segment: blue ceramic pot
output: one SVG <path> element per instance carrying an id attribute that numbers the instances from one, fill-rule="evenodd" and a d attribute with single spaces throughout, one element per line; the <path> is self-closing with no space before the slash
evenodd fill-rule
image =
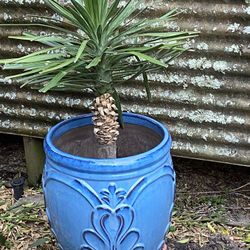
<path id="1" fill-rule="evenodd" d="M 150 250 L 161 249 L 164 237 L 169 227 L 174 200 L 175 184 L 175 175 L 170 154 L 171 138 L 166 128 L 158 122 L 148 117 L 124 112 L 124 122 L 147 127 L 161 136 L 162 140 L 157 146 L 147 152 L 125 158 L 109 159 L 99 159 L 78 157 L 61 151 L 53 145 L 54 139 L 71 130 L 78 127 L 92 124 L 91 115 L 85 115 L 61 122 L 50 130 L 45 141 L 46 163 L 43 178 L 43 186 L 46 204 L 46 210 L 52 230 L 57 239 L 60 249 L 67 250 Z"/>

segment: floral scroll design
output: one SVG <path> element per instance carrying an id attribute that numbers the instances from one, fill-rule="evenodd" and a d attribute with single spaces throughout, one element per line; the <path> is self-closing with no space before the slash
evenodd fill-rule
<path id="1" fill-rule="evenodd" d="M 175 174 L 171 165 L 166 165 L 150 175 L 140 177 L 133 185 L 129 187 L 128 191 L 117 187 L 114 182 L 109 183 L 107 189 L 102 189 L 98 194 L 96 191 L 89 183 L 84 180 L 63 174 L 56 171 L 46 171 L 46 178 L 43 179 L 43 185 L 45 196 L 47 198 L 47 191 L 46 187 L 50 181 L 55 181 L 81 195 L 89 205 L 91 207 L 89 224 L 88 228 L 78 235 L 77 236 L 77 240 L 80 236 L 82 242 L 80 246 L 80 250 L 145 250 L 146 245 L 141 243 L 142 238 L 142 232 L 135 227 L 136 220 L 134 206 L 141 194 L 152 184 L 162 178 L 168 177 L 170 179 L 173 191 L 175 184 Z M 46 210 L 53 231 L 59 242 L 62 235 L 58 235 L 59 230 L 50 218 L 50 209 L 53 210 L 49 205 Z M 173 208 L 173 201 L 172 199 L 169 214 L 170 216 Z M 61 245 L 59 249 L 71 249 L 67 246 Z M 156 249 L 160 250 L 162 245 L 161 241 L 159 245 Z M 165 232 L 167 231 L 169 224 L 167 224 Z M 63 245 L 64 238 L 61 243 Z"/>
<path id="2" fill-rule="evenodd" d="M 144 245 L 139 242 L 140 238 L 140 234 L 139 230 L 133 227 L 133 223 L 135 218 L 135 212 L 132 206 L 128 205 L 126 201 L 127 192 L 123 189 L 117 188 L 115 183 L 110 183 L 107 189 L 101 190 L 100 194 L 101 196 L 99 200 L 101 204 L 94 208 L 91 214 L 91 222 L 92 228 L 87 229 L 83 231 L 83 235 L 84 243 L 81 247 L 81 250 L 117 250 L 121 249 L 132 250 L 144 250 Z"/>

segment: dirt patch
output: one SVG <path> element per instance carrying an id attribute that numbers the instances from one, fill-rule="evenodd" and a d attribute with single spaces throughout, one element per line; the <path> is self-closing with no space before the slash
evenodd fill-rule
<path id="1" fill-rule="evenodd" d="M 26 176 L 25 173 L 26 172 L 25 165 L 24 150 L 22 140 L 22 138 L 20 137 L 13 136 L 0 134 L 0 178 L 7 180 L 9 180 L 13 178 L 18 172 L 22 173 L 22 175 Z"/>
<path id="2" fill-rule="evenodd" d="M 241 245 L 236 242 L 232 241 L 228 236 L 217 235 L 209 238 L 209 242 L 206 245 L 202 246 L 196 243 L 190 243 L 182 244 L 172 240 L 169 240 L 168 245 L 168 249 L 188 250 L 231 250 L 242 249 Z"/>
<path id="3" fill-rule="evenodd" d="M 174 161 L 177 177 L 177 188 L 175 208 L 173 217 L 173 221 L 168 238 L 176 242 L 173 249 L 200 249 L 222 249 L 248 249 L 249 245 L 250 235 L 250 169 L 245 167 L 233 166 L 223 164 L 184 159 L 179 158 L 175 158 Z M 178 242 L 182 243 L 182 248 Z M 217 240 L 217 248 L 215 246 Z"/>
<path id="4" fill-rule="evenodd" d="M 211 250 L 230 249 L 249 249 L 250 237 L 250 169 L 242 167 L 199 161 L 178 158 L 174 158 L 174 163 L 177 175 L 177 185 L 176 202 L 169 234 L 167 235 L 168 249 L 194 249 Z M 55 241 L 52 235 L 51 235 L 44 210 L 44 205 L 41 201 L 42 193 L 41 189 L 30 189 L 26 187 L 25 192 L 26 199 L 22 202 L 14 203 L 12 196 L 12 189 L 6 188 L 5 184 L 20 172 L 25 177 L 25 169 L 24 152 L 21 139 L 17 137 L 5 136 L 0 136 L 0 223 L 0 249 L 18 249 L 23 250 L 30 249 L 53 250 L 57 249 Z"/>

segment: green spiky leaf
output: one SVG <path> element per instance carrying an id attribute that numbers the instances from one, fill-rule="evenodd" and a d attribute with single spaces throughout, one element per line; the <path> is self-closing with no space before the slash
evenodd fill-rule
<path id="1" fill-rule="evenodd" d="M 49 90 L 55 87 L 57 87 L 60 81 L 67 73 L 66 71 L 62 71 L 60 72 L 51 79 L 43 88 L 38 91 L 44 93 L 45 93 Z"/>
<path id="2" fill-rule="evenodd" d="M 113 90 L 112 95 L 115 101 L 115 104 L 117 108 L 118 113 L 118 117 L 119 123 L 122 129 L 123 127 L 124 129 L 124 124 L 123 120 L 122 111 L 120 99 L 119 95 L 114 87 Z"/>
<path id="3" fill-rule="evenodd" d="M 84 51 L 85 48 L 88 42 L 88 40 L 84 41 L 86 40 L 84 40 L 79 48 L 75 57 L 74 63 L 76 63 L 79 59 Z"/>
<path id="4" fill-rule="evenodd" d="M 93 59 L 86 67 L 87 69 L 91 69 L 89 68 L 94 67 L 98 65 L 101 61 L 101 57 L 97 57 Z"/>
<path id="5" fill-rule="evenodd" d="M 40 45 L 38 50 L 18 58 L 0 59 L 0 65 L 6 70 L 16 71 L 9 77 L 19 79 L 24 86 L 28 85 L 43 92 L 51 90 L 74 91 L 81 91 L 87 88 L 93 90 L 96 95 L 111 91 L 116 102 L 120 121 L 122 125 L 122 111 L 119 97 L 115 87 L 120 84 L 130 81 L 138 76 L 142 76 L 148 99 L 151 98 L 148 74 L 152 72 L 166 69 L 171 61 L 186 51 L 183 47 L 185 41 L 196 36 L 196 32 L 166 32 L 166 23 L 177 18 L 178 11 L 174 9 L 156 18 L 143 18 L 147 13 L 142 10 L 138 11 L 138 7 L 143 0 L 130 0 L 123 2 L 119 0 L 70 0 L 71 4 L 63 5 L 57 0 L 44 0 L 48 7 L 62 17 L 62 20 L 55 20 L 51 17 L 45 16 L 37 17 L 37 23 L 5 24 L 0 24 L 0 27 L 21 26 L 45 28 L 46 35 L 27 33 L 17 36 L 10 36 L 9 39 L 15 39 Z"/>

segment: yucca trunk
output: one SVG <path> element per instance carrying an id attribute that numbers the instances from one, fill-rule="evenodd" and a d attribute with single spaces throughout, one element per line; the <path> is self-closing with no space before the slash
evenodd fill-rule
<path id="1" fill-rule="evenodd" d="M 94 133 L 96 137 L 98 145 L 98 150 L 97 154 L 99 158 L 116 158 L 117 152 L 116 142 L 118 138 L 119 133 L 118 129 L 119 127 L 117 110 L 114 99 L 108 92 L 98 97 L 96 97 L 91 108 L 93 115 Z"/>

